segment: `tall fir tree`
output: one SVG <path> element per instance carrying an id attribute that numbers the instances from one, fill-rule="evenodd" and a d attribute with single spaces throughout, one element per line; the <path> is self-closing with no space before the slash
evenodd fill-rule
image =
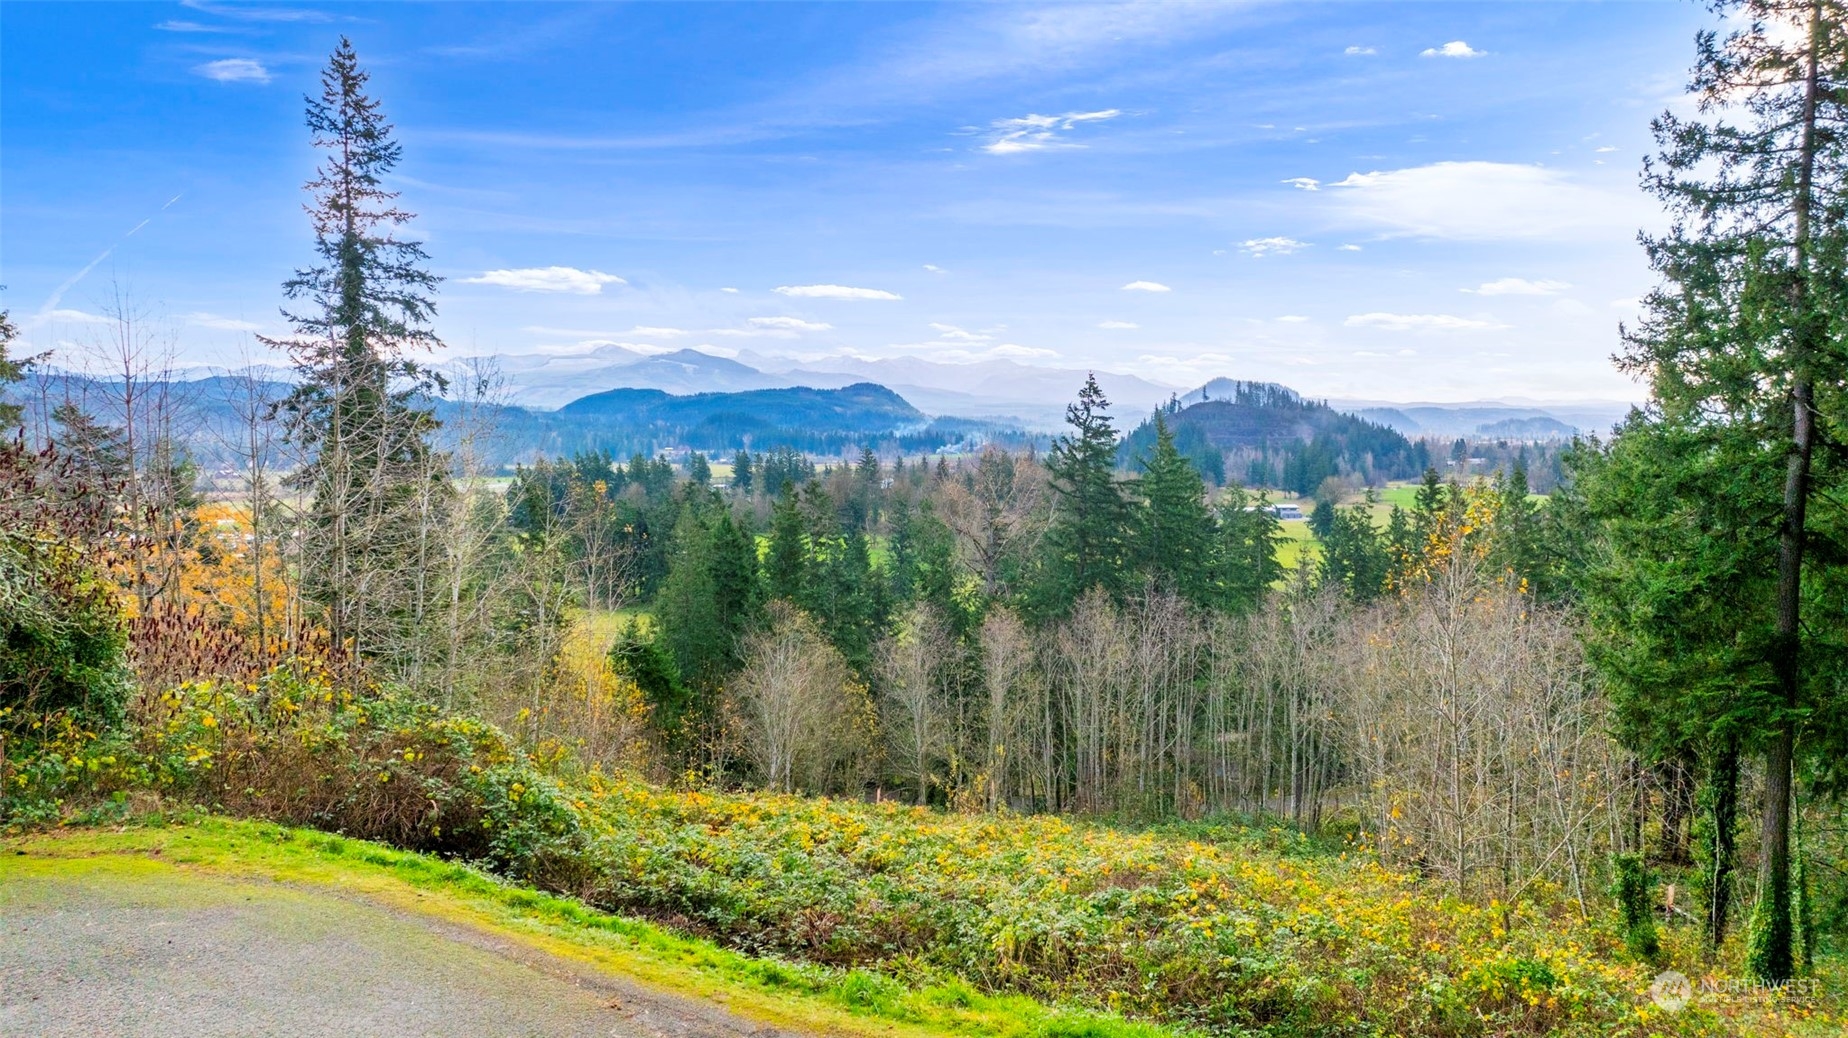
<path id="1" fill-rule="evenodd" d="M 1197 605 L 1207 606 L 1215 596 L 1214 519 L 1205 502 L 1205 484 L 1191 462 L 1178 450 L 1164 414 L 1157 412 L 1154 417 L 1156 440 L 1150 455 L 1142 460 L 1143 474 L 1134 484 L 1144 499 L 1134 511 L 1134 553 L 1140 573 L 1162 588 L 1175 592 Z"/>
<path id="2" fill-rule="evenodd" d="M 440 383 L 413 356 L 442 346 L 428 325 L 435 312 L 431 295 L 439 279 L 421 266 L 428 260 L 419 242 L 397 239 L 395 230 L 411 220 L 383 181 L 401 159 L 401 150 L 348 40 L 343 37 L 322 73 L 322 95 L 307 98 L 306 123 L 325 158 L 307 187 L 318 264 L 298 270 L 284 285 L 287 297 L 307 307 L 283 312 L 296 331 L 288 340 L 264 340 L 289 351 L 299 384 L 284 404 L 291 437 L 312 456 L 291 481 L 310 498 L 302 523 L 299 560 L 304 594 L 319 605 L 332 637 L 365 655 L 384 656 L 421 617 L 436 515 L 450 497 L 446 468 L 429 443 L 437 421 L 418 397 Z"/>
<path id="3" fill-rule="evenodd" d="M 773 506 L 765 572 L 770 598 L 799 603 L 805 599 L 808 582 L 808 557 L 807 534 L 798 494 L 793 483 L 784 482 Z"/>
<path id="4" fill-rule="evenodd" d="M 1690 89 L 1700 104 L 1695 117 L 1664 114 L 1654 124 L 1659 154 L 1645 165 L 1644 182 L 1672 214 L 1671 230 L 1644 240 L 1650 260 L 1664 283 L 1647 298 L 1642 325 L 1626 332 L 1622 366 L 1648 379 L 1666 443 L 1692 435 L 1699 444 L 1691 463 L 1712 478 L 1683 480 L 1678 491 L 1720 509 L 1716 495 L 1730 491 L 1775 505 L 1718 534 L 1757 544 L 1775 575 L 1759 608 L 1739 616 L 1738 641 L 1756 646 L 1751 666 L 1736 675 L 1750 742 L 1763 752 L 1766 785 L 1760 831 L 1759 900 L 1753 914 L 1750 967 L 1761 980 L 1782 981 L 1794 972 L 1791 820 L 1797 759 L 1818 731 L 1804 726 L 1831 695 L 1816 662 L 1839 654 L 1841 623 L 1803 615 L 1815 606 L 1815 581 L 1843 555 L 1840 545 L 1819 543 L 1819 533 L 1839 525 L 1816 510 L 1838 511 L 1843 468 L 1838 456 L 1847 352 L 1839 328 L 1848 293 L 1848 135 L 1848 39 L 1839 5 L 1827 0 L 1747 0 L 1716 5 L 1737 28 L 1700 34 Z M 1720 455 L 1734 462 L 1731 472 L 1712 472 L 1707 462 Z M 1646 424 L 1633 432 L 1645 446 L 1657 440 Z"/>
<path id="5" fill-rule="evenodd" d="M 1097 587 L 1114 596 L 1124 592 L 1125 534 L 1130 525 L 1129 504 L 1116 477 L 1117 436 L 1109 414 L 1109 403 L 1093 375 L 1088 375 L 1076 401 L 1067 407 L 1066 420 L 1071 429 L 1055 442 L 1045 461 L 1054 498 L 1051 519 L 1042 542 L 1035 605 L 1042 615 L 1063 615 L 1085 592 Z"/>

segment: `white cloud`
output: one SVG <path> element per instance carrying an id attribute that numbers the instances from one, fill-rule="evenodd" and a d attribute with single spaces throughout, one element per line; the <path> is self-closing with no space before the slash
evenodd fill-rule
<path id="1" fill-rule="evenodd" d="M 1304 323 L 1310 320 L 1307 316 L 1297 315 L 1284 315 L 1275 318 L 1275 321 L 1282 323 Z"/>
<path id="2" fill-rule="evenodd" d="M 1370 46 L 1351 45 L 1344 50 L 1344 54 L 1348 56 L 1372 56 L 1378 53 L 1377 48 Z"/>
<path id="3" fill-rule="evenodd" d="M 1316 179 L 1307 177 L 1293 177 L 1280 182 L 1302 190 L 1314 192 L 1320 189 L 1320 182 Z"/>
<path id="4" fill-rule="evenodd" d="M 1473 161 L 1439 163 L 1396 170 L 1356 173 L 1329 185 L 1323 196 L 1357 222 L 1378 226 L 1393 234 L 1453 240 L 1486 241 L 1524 238 L 1627 237 L 1655 216 L 1642 194 L 1618 194 L 1580 185 L 1564 172 L 1534 165 Z"/>
<path id="5" fill-rule="evenodd" d="M 1090 112 L 1069 112 L 1062 115 L 1048 115 L 1030 114 L 1024 117 L 996 120 L 990 126 L 991 138 L 981 149 L 991 154 L 1009 154 L 1058 148 L 1072 148 L 1084 146 L 1064 139 L 1061 134 L 1071 131 L 1081 123 L 1109 120 L 1123 114 L 1115 108 Z"/>
<path id="6" fill-rule="evenodd" d="M 1135 330 L 1140 327 L 1135 323 L 1117 320 L 1106 320 L 1097 325 L 1098 328 L 1106 330 Z"/>
<path id="7" fill-rule="evenodd" d="M 1046 358 L 1059 356 L 1058 351 L 1049 348 L 1028 346 L 1009 343 L 998 345 L 982 352 L 992 357 L 1017 358 Z"/>
<path id="8" fill-rule="evenodd" d="M 1525 296 L 1540 296 L 1555 295 L 1571 287 L 1568 283 L 1555 280 L 1531 280 L 1515 277 L 1505 277 L 1481 284 L 1478 288 L 1465 288 L 1460 290 L 1466 293 L 1488 296 L 1516 295 Z"/>
<path id="9" fill-rule="evenodd" d="M 1488 52 L 1474 49 L 1464 41 L 1456 40 L 1445 43 L 1440 47 L 1430 48 L 1421 52 L 1421 57 L 1430 58 L 1434 57 L 1468 59 L 1483 56 Z"/>
<path id="10" fill-rule="evenodd" d="M 845 300 L 901 300 L 901 296 L 887 291 L 828 284 L 797 286 L 781 286 L 774 289 L 776 293 L 791 297 Z"/>
<path id="11" fill-rule="evenodd" d="M 671 338 L 684 336 L 690 334 L 687 330 L 669 327 L 635 326 L 626 335 L 644 338 Z"/>
<path id="12" fill-rule="evenodd" d="M 604 285 L 611 284 L 621 285 L 627 283 L 623 278 L 593 270 L 584 270 L 563 266 L 491 270 L 476 277 L 460 279 L 462 283 L 491 285 L 524 292 L 565 293 L 588 295 L 600 294 Z"/>
<path id="13" fill-rule="evenodd" d="M 218 60 L 195 66 L 192 71 L 197 74 L 222 83 L 248 82 L 267 83 L 271 81 L 271 74 L 260 62 L 250 59 L 236 58 Z"/>
<path id="14" fill-rule="evenodd" d="M 1493 330 L 1508 327 L 1493 321 L 1468 318 L 1442 314 L 1400 314 L 1376 312 L 1349 316 L 1344 322 L 1347 327 L 1374 328 L 1390 331 L 1460 331 Z"/>
<path id="15" fill-rule="evenodd" d="M 746 323 L 755 328 L 775 329 L 796 332 L 811 332 L 832 330 L 833 326 L 829 323 L 808 321 L 800 318 L 787 316 L 751 317 Z"/>
<path id="16" fill-rule="evenodd" d="M 1170 287 L 1160 283 L 1144 280 L 1137 280 L 1124 285 L 1120 290 L 1129 291 L 1138 291 L 1156 293 L 1167 293 L 1173 291 Z"/>
<path id="17" fill-rule="evenodd" d="M 889 349 L 928 353 L 930 360 L 948 363 L 975 363 L 998 359 L 1042 359 L 1060 356 L 1058 351 L 1043 347 L 1028 346 L 1014 343 L 1005 343 L 978 349 L 947 345 L 940 341 L 916 343 L 890 344 Z"/>
<path id="18" fill-rule="evenodd" d="M 75 309 L 60 308 L 38 313 L 35 323 L 58 322 L 85 324 L 110 324 L 110 318 Z"/>
<path id="19" fill-rule="evenodd" d="M 993 336 L 980 333 L 969 332 L 957 326 L 933 322 L 929 326 L 938 332 L 941 338 L 946 340 L 966 342 L 985 342 L 993 340 Z"/>
<path id="20" fill-rule="evenodd" d="M 944 272 L 944 269 L 938 265 L 926 263 L 922 265 L 923 269 L 935 273 L 940 273 Z"/>
<path id="21" fill-rule="evenodd" d="M 1595 149 L 1595 153 L 1610 153 L 1619 151 L 1620 149 L 1614 146 L 1605 145 Z"/>
<path id="22" fill-rule="evenodd" d="M 1311 244 L 1286 237 L 1276 236 L 1247 240 L 1241 243 L 1241 248 L 1254 258 L 1272 254 L 1281 255 L 1288 255 L 1305 248 Z"/>
<path id="23" fill-rule="evenodd" d="M 1349 243 L 1345 243 L 1337 246 L 1337 251 L 1357 252 L 1362 251 L 1362 247 L 1358 245 Z"/>
<path id="24" fill-rule="evenodd" d="M 189 324 L 200 327 L 222 330 L 249 332 L 259 331 L 263 326 L 258 323 L 201 312 L 196 312 L 183 315 L 183 319 Z"/>
<path id="25" fill-rule="evenodd" d="M 719 290 L 724 293 L 733 294 L 737 294 L 740 290 L 735 287 L 723 287 Z"/>

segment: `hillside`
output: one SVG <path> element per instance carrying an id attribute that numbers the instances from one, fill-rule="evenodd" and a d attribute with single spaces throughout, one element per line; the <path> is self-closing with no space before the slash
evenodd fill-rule
<path id="1" fill-rule="evenodd" d="M 578 397 L 556 412 L 505 404 L 462 403 L 442 398 L 426 400 L 442 424 L 434 437 L 439 448 L 453 449 L 466 430 L 488 430 L 473 446 L 481 459 L 492 467 L 585 451 L 602 451 L 624 456 L 682 446 L 717 454 L 749 445 L 759 451 L 785 447 L 828 455 L 863 445 L 927 451 L 968 441 L 1015 440 L 1022 434 L 1010 423 L 952 418 L 932 419 L 893 390 L 860 381 L 839 389 L 797 387 L 675 395 L 660 389 L 617 389 Z M 236 464 L 248 436 L 248 418 L 292 391 L 289 382 L 219 375 L 195 380 L 145 383 L 137 391 L 166 410 L 167 428 L 184 444 L 193 460 L 207 473 Z M 28 429 L 50 429 L 49 409 L 69 399 L 110 423 L 120 385 L 68 373 L 37 375 L 11 395 L 25 405 Z M 286 468 L 292 463 L 281 441 L 281 427 L 265 418 L 270 442 L 265 463 Z M 664 357 L 651 360 L 661 371 L 678 362 Z"/>
<path id="2" fill-rule="evenodd" d="M 1177 400 L 1165 416 L 1180 449 L 1214 482 L 1233 480 L 1250 486 L 1283 488 L 1297 494 L 1311 494 L 1329 476 L 1353 475 L 1368 481 L 1416 477 L 1430 463 L 1426 448 L 1389 427 L 1332 409 L 1325 403 L 1306 400 L 1290 388 L 1275 384 L 1218 379 Z M 1128 462 L 1147 455 L 1156 440 L 1153 419 L 1136 428 L 1125 441 L 1121 453 Z"/>
<path id="3" fill-rule="evenodd" d="M 889 389 L 871 383 L 859 383 L 838 389 L 799 387 L 726 393 L 699 393 L 678 396 L 654 389 L 615 389 L 576 399 L 559 410 L 557 415 L 570 421 L 619 422 L 629 429 L 648 430 L 677 440 L 707 442 L 784 429 L 798 429 L 813 433 L 886 433 L 925 426 L 930 419 Z"/>

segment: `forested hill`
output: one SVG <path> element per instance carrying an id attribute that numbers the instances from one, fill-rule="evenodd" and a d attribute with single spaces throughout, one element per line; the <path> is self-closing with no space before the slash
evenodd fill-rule
<path id="1" fill-rule="evenodd" d="M 736 392 L 671 395 L 660 390 L 619 388 L 580 398 L 562 407 L 557 414 L 572 421 L 618 419 L 634 430 L 649 430 L 679 442 L 732 440 L 748 434 L 788 429 L 818 434 L 880 434 L 925 426 L 930 419 L 890 389 L 871 383 L 859 383 L 839 389 L 797 387 Z"/>
<path id="2" fill-rule="evenodd" d="M 861 383 L 838 389 L 789 388 L 676 395 L 653 389 L 618 389 L 583 397 L 556 411 L 447 399 L 413 398 L 433 410 L 441 425 L 435 437 L 438 448 L 453 449 L 459 436 L 473 433 L 476 458 L 494 468 L 582 452 L 649 455 L 674 446 L 725 454 L 746 446 L 761 451 L 783 448 L 828 455 L 858 449 L 925 451 L 967 442 L 1020 440 L 1023 434 L 1010 426 L 955 418 L 930 418 L 885 386 Z M 268 425 L 269 408 L 292 392 L 291 384 L 273 379 L 225 376 L 186 381 L 144 381 L 135 386 L 144 433 L 173 436 L 198 465 L 209 471 L 234 464 L 249 438 L 252 419 Z M 14 396 L 23 404 L 28 429 L 60 436 L 52 411 L 68 401 L 109 421 L 124 412 L 122 383 L 59 373 L 33 376 Z M 269 435 L 264 450 L 268 464 L 287 468 L 293 462 L 278 435 Z"/>
<path id="3" fill-rule="evenodd" d="M 1204 474 L 1218 482 L 1235 481 L 1251 486 L 1282 488 L 1298 494 L 1309 495 L 1329 476 L 1350 475 L 1366 480 L 1414 478 L 1430 464 L 1427 449 L 1391 428 L 1334 410 L 1325 403 L 1307 400 L 1289 388 L 1274 383 L 1217 381 L 1188 397 L 1198 401 L 1183 407 L 1178 400 L 1162 413 L 1180 448 Z M 1130 465 L 1149 454 L 1156 440 L 1153 416 L 1133 431 L 1123 442 L 1122 457 Z"/>

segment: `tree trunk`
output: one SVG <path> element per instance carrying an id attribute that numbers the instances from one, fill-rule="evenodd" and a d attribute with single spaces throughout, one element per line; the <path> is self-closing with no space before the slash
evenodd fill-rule
<path id="1" fill-rule="evenodd" d="M 1736 866 L 1736 846 L 1737 802 L 1740 767 L 1737 739 L 1728 736 L 1717 753 L 1709 774 L 1710 819 L 1708 885 L 1705 924 L 1710 950 L 1716 952 L 1723 945 L 1729 923 L 1733 877 Z"/>

